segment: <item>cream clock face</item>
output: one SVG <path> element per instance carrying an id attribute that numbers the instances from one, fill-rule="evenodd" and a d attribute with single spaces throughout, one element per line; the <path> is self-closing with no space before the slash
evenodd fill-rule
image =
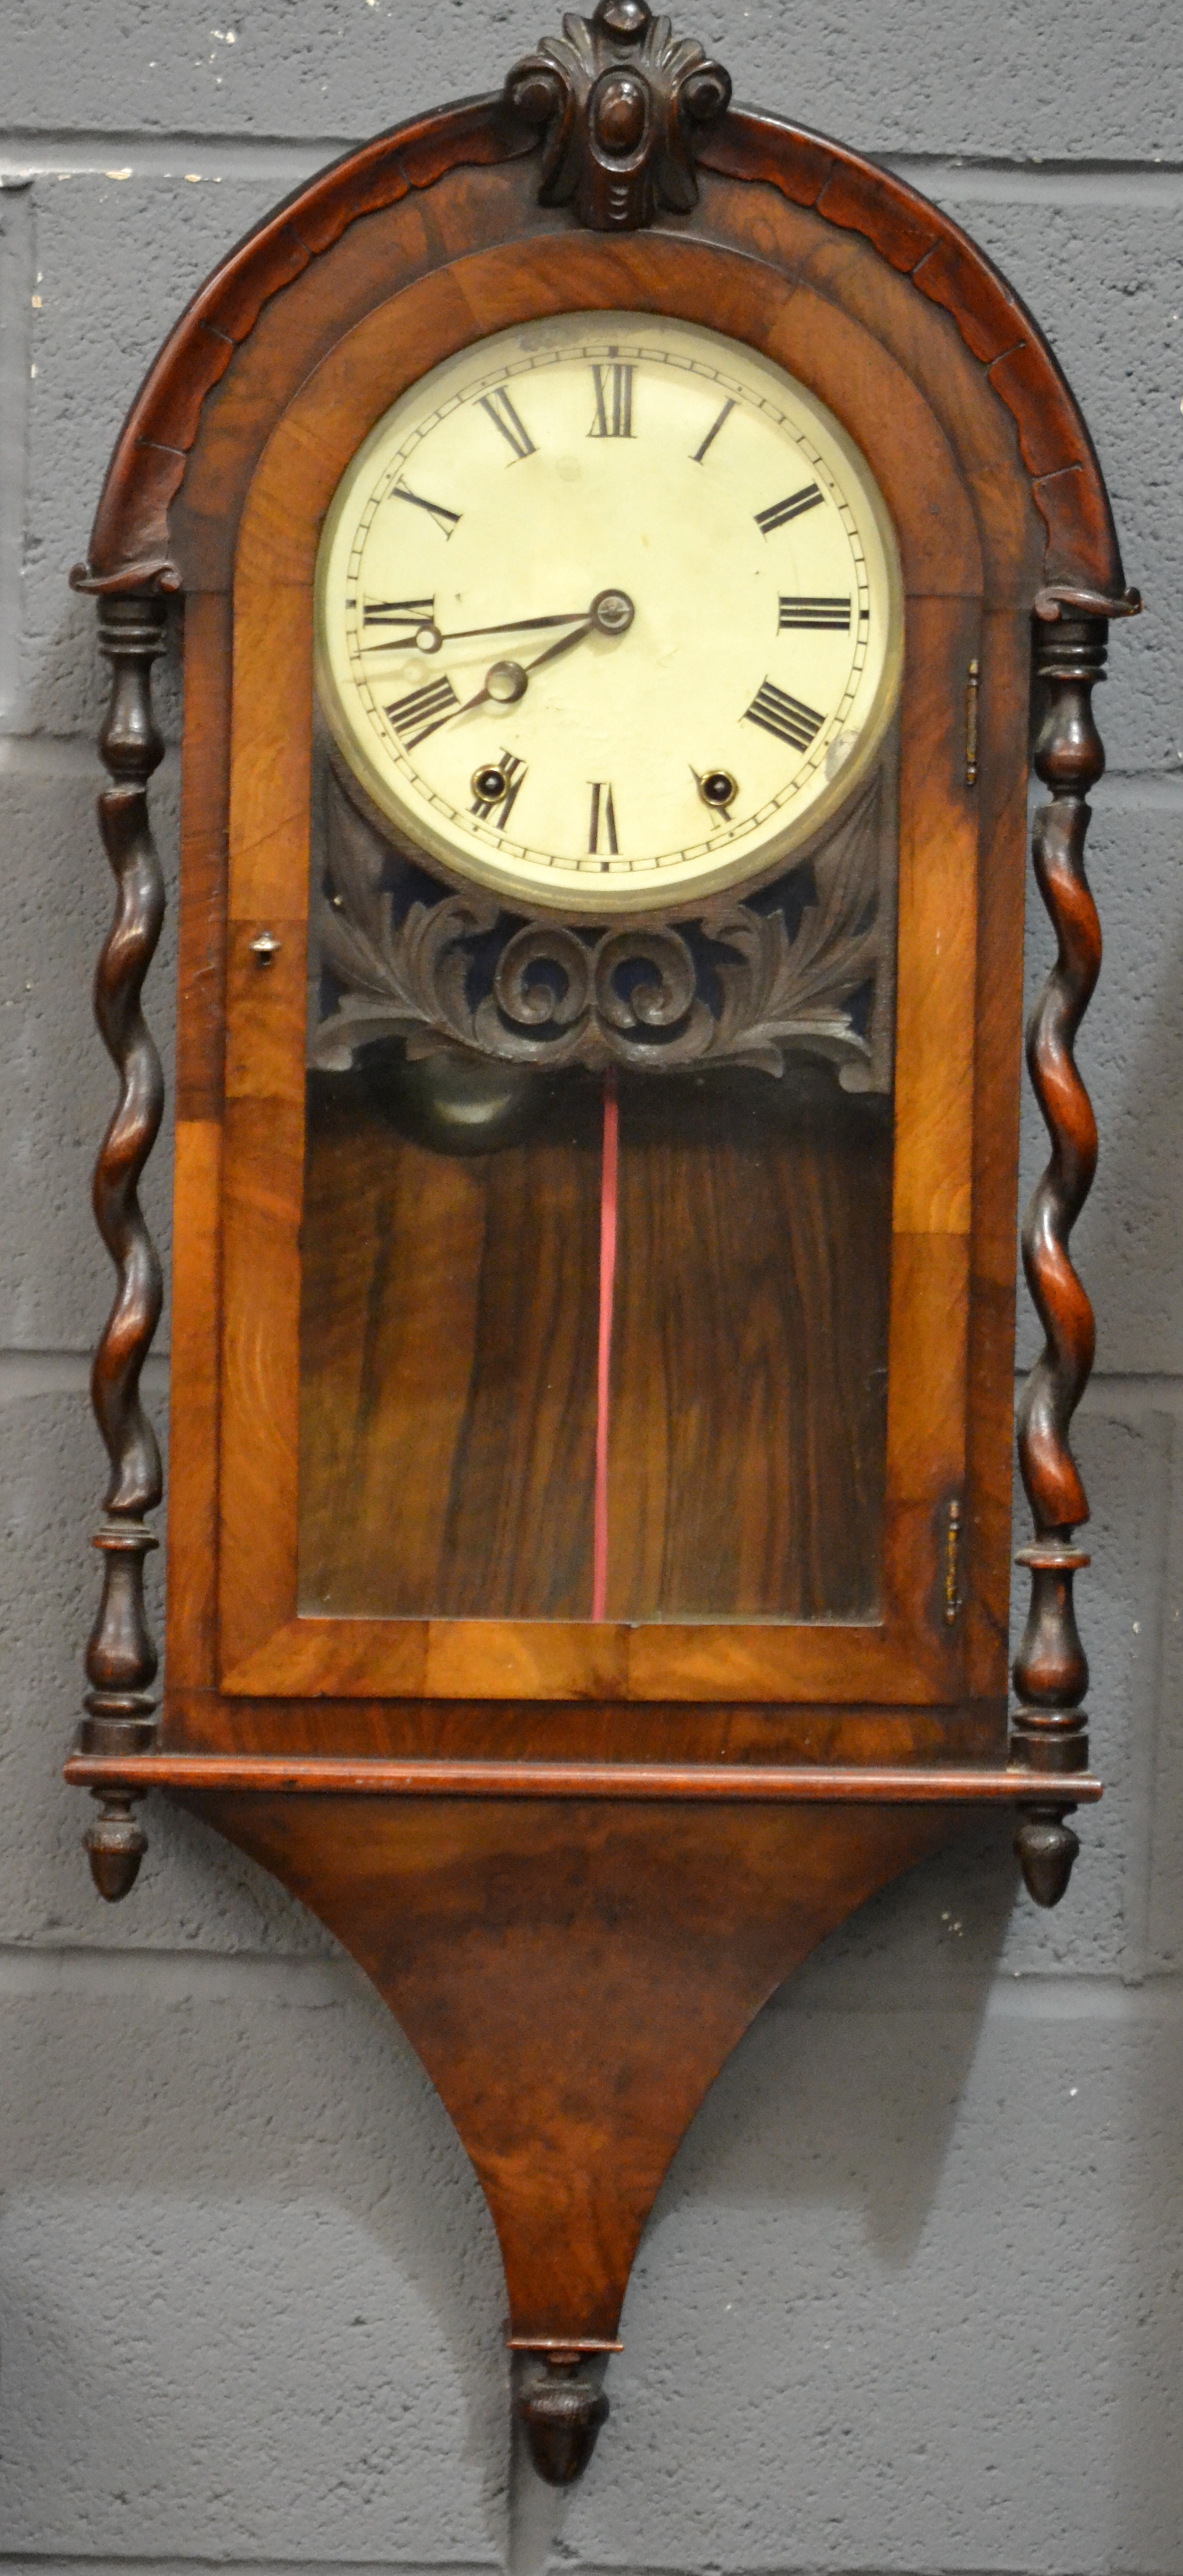
<path id="1" fill-rule="evenodd" d="M 891 522 L 865 462 L 831 415 L 803 387 L 746 347 L 699 326 L 648 315 L 589 313 L 533 322 L 470 347 L 426 376 L 391 408 L 352 460 L 328 513 L 316 571 L 317 686 L 335 741 L 371 799 L 430 859 L 514 901 L 585 915 L 656 912 L 773 871 L 849 794 L 879 745 L 897 694 L 902 651 L 900 579 Z"/>

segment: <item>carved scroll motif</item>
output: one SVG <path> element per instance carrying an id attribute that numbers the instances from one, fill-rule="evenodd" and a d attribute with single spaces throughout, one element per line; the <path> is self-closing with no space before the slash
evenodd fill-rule
<path id="1" fill-rule="evenodd" d="M 889 1089 L 892 907 L 883 897 L 881 786 L 877 779 L 814 855 L 755 898 L 707 901 L 694 921 L 583 929 L 540 916 L 524 922 L 478 891 L 399 904 L 400 861 L 331 778 L 327 885 L 314 917 L 321 962 L 336 989 L 334 1003 L 313 1034 L 309 1061 L 321 1070 L 346 1070 L 360 1049 L 381 1039 L 402 1038 L 413 1058 L 450 1048 L 546 1069 L 618 1063 L 657 1074 L 726 1063 L 746 1064 L 778 1077 L 790 1053 L 830 1058 L 847 1090 Z"/>
<path id="2" fill-rule="evenodd" d="M 590 20 L 567 13 L 561 36 L 547 38 L 508 74 L 504 102 L 515 120 L 544 129 L 541 204 L 572 204 L 577 221 L 596 229 L 637 229 L 651 222 L 659 209 L 687 212 L 697 202 L 696 141 L 726 111 L 732 91 L 729 75 L 695 40 L 673 36 L 668 17 L 655 17 L 646 0 L 602 0 Z"/>

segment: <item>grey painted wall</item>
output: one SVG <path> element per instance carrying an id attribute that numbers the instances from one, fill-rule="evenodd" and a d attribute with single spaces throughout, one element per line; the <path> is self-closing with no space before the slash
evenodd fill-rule
<path id="1" fill-rule="evenodd" d="M 0 2565 L 18 2570 L 466 2570 L 1031 2571 L 1031 2576 L 1166 2576 L 1182 2569 L 1183 1737 L 1179 1704 L 1183 1507 L 1176 1467 L 1183 1382 L 1181 729 L 1183 17 L 1164 0 L 704 0 L 686 19 L 727 57 L 741 96 L 779 107 L 892 161 L 977 233 L 1049 330 L 1092 422 L 1148 617 L 1115 640 L 1101 715 L 1112 753 L 1092 843 L 1108 956 L 1083 1055 L 1103 1120 L 1104 1164 L 1078 1248 L 1100 1312 L 1099 1361 L 1078 1444 L 1097 1505 L 1084 1603 L 1099 1758 L 1111 1785 L 1065 1906 L 1043 1919 L 1017 1893 L 1003 1827 L 903 1882 L 835 1939 L 758 2021 L 689 2134 L 658 2205 L 630 2289 L 613 2419 L 582 2490 L 563 2507 L 507 2456 L 500 2264 L 482 2200 L 448 2123 L 407 2048 L 351 1966 L 274 1886 L 193 1825 L 157 1810 L 140 1889 L 117 1913 L 100 1907 L 77 1849 L 82 1804 L 57 1782 L 95 1590 L 85 1541 L 101 1479 L 83 1358 L 109 1293 L 87 1212 L 87 1172 L 112 1091 L 85 1002 L 108 896 L 91 817 L 99 691 L 88 611 L 66 593 L 121 412 L 185 293 L 269 204 L 357 137 L 416 109 L 487 85 L 550 21 L 546 1 L 217 0 L 4 0 L 0 28 L 0 971 L 0 1111 L 10 1184 L 0 1248 L 0 1484 L 8 1517 L 0 1766 Z M 176 755 L 169 756 L 155 806 L 172 849 Z M 167 1154 L 148 1194 L 167 1239 Z M 153 1017 L 170 1024 L 167 944 Z"/>

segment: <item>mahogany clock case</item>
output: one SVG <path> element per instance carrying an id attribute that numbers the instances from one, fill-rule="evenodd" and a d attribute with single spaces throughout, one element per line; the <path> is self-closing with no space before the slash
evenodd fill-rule
<path id="1" fill-rule="evenodd" d="M 885 1615 L 856 1625 L 696 1623 L 683 1635 L 667 1594 L 660 1625 L 534 1617 L 489 1624 L 497 1595 L 487 1574 L 481 1619 L 317 1619 L 297 1602 L 299 1237 L 303 1202 L 305 962 L 311 760 L 311 572 L 320 523 L 344 465 L 403 369 L 444 355 L 457 329 L 602 298 L 612 306 L 644 297 L 718 318 L 726 255 L 644 235 L 618 243 L 556 239 L 536 267 L 515 250 L 450 251 L 449 264 L 369 314 L 294 395 L 257 468 L 242 516 L 235 574 L 230 798 L 229 1113 L 225 1130 L 225 1317 L 220 1631 L 222 1687 L 234 1693 L 297 1692 L 313 1670 L 322 1691 L 520 1698 L 722 1699 L 955 1700 L 964 1693 L 960 1630 L 926 1614 L 943 1577 L 941 1509 L 965 1479 L 965 1323 L 970 1299 L 975 818 L 964 780 L 965 671 L 982 644 L 978 556 L 955 478 L 932 467 L 926 500 L 945 528 L 941 574 L 924 565 L 902 456 L 871 430 L 870 456 L 900 527 L 908 627 L 932 683 L 903 691 L 891 1346 L 887 1355 Z M 766 277 L 737 266 L 727 318 L 762 334 L 770 355 L 796 356 L 768 321 Z M 847 373 L 844 347 L 825 366 L 820 318 L 811 317 L 809 352 L 815 385 L 827 401 Z M 342 1396 L 339 1377 L 305 1423 L 304 1448 L 325 1456 Z M 682 1353 L 691 1373 L 737 1387 L 737 1360 L 723 1347 Z M 928 974 L 916 905 L 937 909 L 945 926 L 939 983 Z M 413 1216 L 432 1312 L 439 1314 L 427 1197 Z M 669 1262 L 690 1258 L 673 1198 L 651 1220 L 670 1229 Z M 277 815 L 271 783 L 283 768 L 301 787 L 289 815 Z M 574 1328 L 587 1316 L 589 1300 L 577 1271 L 562 1293 Z M 770 1421 L 750 1442 L 787 1461 L 791 1440 Z M 929 1451 L 921 1464 L 910 1416 L 923 1386 Z M 281 944 L 262 975 L 250 941 L 269 934 Z M 891 417 L 895 387 L 880 379 L 875 408 Z M 637 1377 L 652 1382 L 657 1353 L 638 1353 Z M 621 1168 L 632 1164 L 627 1100 Z M 835 1477 L 850 1457 L 833 1437 Z M 768 1522 L 767 1488 L 749 1506 Z M 930 1356 L 946 1351 L 938 1392 Z M 947 1097 L 936 1121 L 930 1105 L 938 1084 Z M 657 1302 L 640 1290 L 641 1321 Z M 565 1233 L 574 1266 L 578 1225 Z"/>
<path id="2" fill-rule="evenodd" d="M 314 181 L 228 258 L 176 328 L 127 420 L 83 569 L 114 675 L 102 827 L 120 892 L 97 994 L 122 1096 L 99 1166 L 96 1203 L 120 1281 L 94 1384 L 112 1463 L 85 1728 L 67 1773 L 102 1802 L 87 1841 L 103 1893 L 124 1894 L 144 1843 L 133 1800 L 154 1783 L 186 1798 L 315 1907 L 368 1969 L 418 2046 L 482 2175 L 505 2253 L 513 2343 L 552 2357 L 554 2383 L 523 2404 L 545 2475 L 574 2475 L 603 2415 L 595 2392 L 562 2376 L 614 2343 L 629 2263 L 667 2160 L 721 2061 L 775 1985 L 823 1932 L 983 1802 L 1015 1806 L 1027 1882 L 1044 1903 L 1062 1893 L 1077 1843 L 1064 1816 L 1101 1790 L 1087 1770 L 1071 1529 L 1087 1512 L 1066 1434 L 1091 1358 L 1091 1320 L 1066 1241 L 1091 1175 L 1092 1121 L 1070 1050 L 1099 954 L 1082 862 L 1087 790 L 1103 763 L 1089 708 L 1110 616 L 1131 613 L 1102 482 L 1078 411 L 1033 323 L 963 234 L 903 185 L 837 146 L 726 105 L 726 78 L 634 0 L 603 0 L 584 50 L 652 119 L 622 160 L 558 38 L 489 100 L 403 126 Z M 621 310 L 698 320 L 763 353 L 820 397 L 864 455 L 892 516 L 903 574 L 905 658 L 897 731 L 879 778 L 896 909 L 891 1089 L 860 1099 L 823 1067 L 619 1079 L 622 1273 L 610 1463 L 627 1508 L 602 1616 L 589 1616 L 587 1509 L 599 1193 L 596 1082 L 577 1075 L 554 1128 L 462 1168 L 398 1133 L 360 1071 L 307 1073 L 310 852 L 324 819 L 313 678 L 313 579 L 322 520 L 352 455 L 401 391 L 457 349 L 536 316 Z M 144 791 L 159 754 L 147 688 L 169 594 L 184 592 L 184 727 L 166 1697 L 157 1723 L 140 1581 L 159 1469 L 136 1389 L 160 1290 L 134 1187 L 159 1122 L 159 1082 L 138 1002 L 160 915 Z M 1027 1227 L 1028 1269 L 1048 1336 L 1020 1429 L 1035 1526 L 1033 1600 L 1008 1761 L 1006 1661 L 1024 849 L 1034 607 L 1043 809 L 1035 861 L 1060 944 L 1030 1043 L 1054 1151 Z M 777 1244 L 805 1322 L 793 1343 L 783 1278 L 767 1303 L 762 1407 L 745 1406 L 743 1264 L 709 1309 L 669 1287 L 730 1237 L 739 1196 L 763 1276 Z M 386 1359 L 368 1448 L 359 1356 L 385 1225 Z M 458 1521 L 435 1507 L 461 1452 L 484 1455 Z M 437 1348 L 462 1354 L 445 1404 L 426 1419 Z M 545 1291 L 514 1299 L 514 1246 L 526 1240 Z M 697 1456 L 670 1436 L 701 1403 Z M 539 1353 L 559 1334 L 558 1400 Z M 672 1367 L 684 1396 L 653 1412 Z"/>
<path id="3" fill-rule="evenodd" d="M 357 224 L 269 308 L 206 403 L 171 523 L 187 592 L 185 776 L 168 1668 L 167 1742 L 284 1749 L 300 1688 L 339 1700 L 332 1740 L 344 1750 L 429 1748 L 432 1701 L 580 1699 L 550 1718 L 547 1744 L 590 1754 L 602 1738 L 587 1701 L 875 1703 L 914 1709 L 917 1740 L 970 1752 L 1003 1746 L 1010 1446 L 1009 1378 L 988 1363 L 1010 1328 L 1025 747 L 1014 720 L 1026 690 L 1029 605 L 1047 532 L 1013 469 L 1013 427 L 949 324 L 863 244 L 741 182 L 706 181 L 694 235 L 574 236 L 538 210 L 529 163 L 489 172 L 452 171 L 431 189 L 429 233 L 415 195 Z M 297 1614 L 299 1241 L 304 1165 L 304 995 L 312 720 L 311 579 L 321 517 L 351 453 L 403 383 L 468 339 L 529 315 L 601 305 L 673 310 L 748 337 L 817 390 L 865 450 L 899 531 L 908 649 L 902 708 L 891 1334 L 887 1385 L 887 1612 L 882 1624 L 677 1630 L 604 1622 L 313 1619 Z M 963 1611 L 945 1624 L 942 1510 L 964 1495 Z M 518 1750 L 507 1710 L 488 1722 L 441 1708 L 441 1741 Z M 673 1736 L 607 1720 L 610 1739 L 635 1750 L 697 1751 L 690 1705 Z M 965 691 L 971 663 L 981 672 L 977 782 L 965 784 Z M 221 845 L 228 799 L 229 886 L 201 884 L 194 866 Z M 221 1369 L 215 1357 L 208 1245 L 222 1239 Z M 219 1395 L 219 1441 L 187 1390 L 190 1364 Z M 226 900 L 225 1023 L 207 960 Z M 259 461 L 239 451 L 262 414 L 274 422 Z M 262 972 L 250 941 L 271 934 L 281 945 Z M 919 390 L 925 355 L 938 400 Z"/>

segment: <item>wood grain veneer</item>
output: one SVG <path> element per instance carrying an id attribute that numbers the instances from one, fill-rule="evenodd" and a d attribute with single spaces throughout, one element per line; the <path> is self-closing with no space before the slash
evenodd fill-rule
<path id="1" fill-rule="evenodd" d="M 1088 1360 L 1086 1318 L 1065 1246 L 1090 1171 L 1091 1131 L 1070 1048 L 1097 954 L 1081 860 L 1086 788 L 1101 760 L 1087 705 L 1123 580 L 1106 494 L 1082 418 L 1030 316 L 957 227 L 884 171 L 775 119 L 729 113 L 703 138 L 698 204 L 633 235 L 591 234 L 539 199 L 534 128 L 482 100 L 382 136 L 313 181 L 225 260 L 160 352 L 117 444 L 82 584 L 111 594 L 103 643 L 115 671 L 104 816 L 122 900 L 100 987 L 123 1092 L 98 1183 L 121 1292 L 99 1368 L 119 1510 L 92 1670 L 118 1750 L 94 1739 L 68 1772 L 105 1799 L 90 1848 L 107 1894 L 129 1886 L 142 1842 L 129 1799 L 161 1783 L 313 1905 L 385 1994 L 442 2093 L 487 2190 L 505 2256 L 514 2343 L 609 2350 L 634 2249 L 667 2161 L 713 2074 L 778 1982 L 835 1923 L 984 1804 L 1026 1808 L 1024 1867 L 1050 1902 L 1071 1864 L 1065 1810 L 1096 1795 L 1082 1735 L 1056 1496 L 1077 1509 L 1065 1423 Z M 815 1140 L 792 1170 L 763 1155 L 744 1222 L 784 1234 L 794 1293 L 837 1316 L 842 1359 L 800 1445 L 799 1385 L 771 1365 L 790 1280 L 747 1311 L 716 1258 L 735 1161 L 692 1186 L 689 1142 L 626 1106 L 622 1235 L 634 1268 L 621 1305 L 614 1477 L 646 1545 L 617 1551 L 608 1620 L 583 1619 L 584 1311 L 567 1312 L 591 1250 L 590 1195 L 566 1169 L 541 1220 L 507 1166 L 505 1195 L 556 1269 L 484 1345 L 475 1305 L 425 1441 L 418 1515 L 382 1437 L 420 1365 L 412 1348 L 358 1369 L 356 1324 L 370 1296 L 391 1344 L 415 1324 L 404 1281 L 420 1251 L 404 1199 L 390 1213 L 400 1286 L 381 1301 L 383 1148 L 332 1192 L 354 1231 L 333 1266 L 300 1257 L 339 1138 L 315 1121 L 307 1203 L 304 1044 L 312 690 L 309 586 L 322 514 L 350 454 L 406 384 L 456 348 L 539 313 L 620 307 L 696 318 L 747 341 L 810 383 L 860 445 L 889 503 L 905 569 L 907 654 L 901 729 L 898 1024 L 892 1160 L 866 1152 L 857 1208 Z M 151 1050 L 136 1009 L 159 910 L 143 789 L 155 755 L 145 667 L 162 642 L 162 593 L 187 592 L 168 1688 L 158 1753 L 137 1756 L 155 1661 L 138 1594 L 152 1454 L 134 1391 L 153 1324 L 152 1262 L 133 1187 L 156 1117 Z M 1062 949 L 1032 1041 L 1056 1145 L 1028 1255 L 1051 1321 L 1023 1447 L 1040 1533 L 1036 1616 L 1022 1653 L 1027 1759 L 1062 1771 L 1033 1815 L 1034 1774 L 1004 1768 L 1014 1217 L 1030 610 L 1077 619 L 1041 655 L 1050 709 L 1039 758 L 1054 799 L 1037 857 Z M 376 1583 L 391 1533 L 426 1616 L 298 1615 L 300 1299 L 304 1282 L 321 1489 L 306 1485 L 308 1562 L 330 1590 L 345 1578 L 332 1515 L 356 1508 Z M 737 1503 L 710 1572 L 743 1605 L 780 1578 L 795 1610 L 842 1596 L 844 1619 L 702 1621 L 645 1614 L 691 1601 L 714 1536 L 699 1490 L 710 1457 Z M 462 1306 L 468 1256 L 506 1266 L 487 1180 L 441 1183 L 437 1276 Z M 728 1334 L 769 1389 L 759 1458 L 745 1405 L 711 1380 L 697 1424 L 683 1398 Z M 714 1260 L 710 1331 L 660 1264 L 694 1219 Z M 539 1421 L 552 1349 L 563 1383 L 524 1470 L 510 1398 L 525 1348 Z M 467 1611 L 471 1499 L 487 1532 L 485 1617 L 439 1615 L 436 1591 Z M 857 1317 L 821 1251 L 843 1229 L 873 1287 Z M 877 1371 L 890 1179 L 886 1424 L 857 1383 Z M 962 710 L 969 661 L 980 666 L 978 778 L 967 783 Z M 510 1617 L 554 1534 L 543 1618 Z M 651 1381 L 674 1388 L 676 1439 L 654 1440 Z M 950 1595 L 945 1544 L 953 1502 L 965 1540 Z M 800 1369 L 817 1389 L 822 1342 L 805 1324 Z M 471 1457 L 471 1495 L 454 1515 L 460 1457 Z M 879 1606 L 860 1587 L 881 1548 Z M 279 942 L 262 972 L 251 940 Z"/>

